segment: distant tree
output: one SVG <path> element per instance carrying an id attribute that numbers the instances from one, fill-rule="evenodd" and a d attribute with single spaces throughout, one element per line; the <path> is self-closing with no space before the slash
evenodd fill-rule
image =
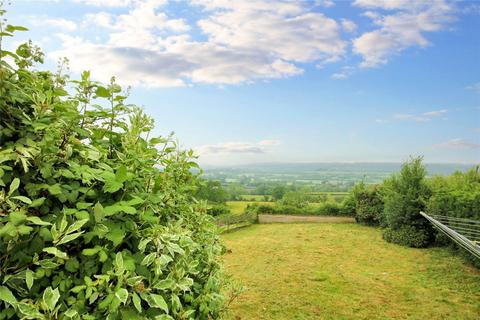
<path id="1" fill-rule="evenodd" d="M 278 185 L 274 187 L 272 191 L 272 196 L 274 200 L 280 200 L 283 198 L 287 191 L 285 186 L 283 185 Z"/>
<path id="2" fill-rule="evenodd" d="M 245 187 L 237 183 L 230 183 L 227 188 L 227 192 L 229 200 L 231 200 L 236 201 L 241 200 L 243 194 L 246 192 Z"/>
<path id="3" fill-rule="evenodd" d="M 307 207 L 309 203 L 308 200 L 308 194 L 302 191 L 290 191 L 286 193 L 285 193 L 283 197 L 280 202 L 283 205 L 291 206 L 299 208 L 303 208 Z"/>
<path id="4" fill-rule="evenodd" d="M 228 199 L 228 194 L 219 181 L 209 180 L 201 180 L 196 191 L 195 196 L 199 199 L 206 200 L 212 203 L 225 203 Z"/>

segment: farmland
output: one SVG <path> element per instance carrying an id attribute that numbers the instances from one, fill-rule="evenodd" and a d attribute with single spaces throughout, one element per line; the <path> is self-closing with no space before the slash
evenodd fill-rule
<path id="1" fill-rule="evenodd" d="M 221 236 L 229 251 L 224 257 L 226 270 L 244 286 L 244 291 L 232 304 L 228 319 L 407 319 L 477 319 L 480 312 L 480 272 L 442 248 L 426 249 L 415 249 L 402 247 L 382 241 L 380 230 L 352 224 L 292 224 L 255 225 Z"/>
<path id="2" fill-rule="evenodd" d="M 227 201 L 226 203 L 232 214 L 239 214 L 243 213 L 248 205 L 254 203 L 265 205 L 270 205 L 274 204 L 272 202 L 258 201 Z"/>

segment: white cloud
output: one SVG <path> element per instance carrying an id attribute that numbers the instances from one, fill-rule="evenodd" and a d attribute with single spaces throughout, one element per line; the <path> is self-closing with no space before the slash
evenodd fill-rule
<path id="1" fill-rule="evenodd" d="M 352 33 L 356 31 L 357 30 L 357 26 L 353 21 L 346 19 L 341 19 L 341 24 L 343 29 L 347 32 Z"/>
<path id="2" fill-rule="evenodd" d="M 346 79 L 352 75 L 355 71 L 355 68 L 350 66 L 344 66 L 340 71 L 335 73 L 331 75 L 331 78 L 335 80 L 342 80 Z"/>
<path id="3" fill-rule="evenodd" d="M 259 143 L 239 142 L 229 142 L 217 144 L 205 145 L 199 146 L 194 149 L 197 154 L 201 156 L 206 156 L 216 154 L 261 154 L 266 153 L 270 147 L 278 146 L 282 143 L 278 140 L 265 139 L 258 142 Z"/>
<path id="4" fill-rule="evenodd" d="M 470 91 L 480 92 L 480 82 L 478 82 L 467 86 L 467 87 L 464 88 L 467 90 L 472 90 Z"/>
<path id="5" fill-rule="evenodd" d="M 436 147 L 445 148 L 452 148 L 471 149 L 480 149 L 480 144 L 469 142 L 462 138 L 453 138 L 443 143 L 436 145 Z"/>
<path id="6" fill-rule="evenodd" d="M 131 2 L 128 12 L 116 15 L 110 12 L 100 12 L 86 15 L 83 26 L 92 26 L 103 29 L 107 36 L 100 41 L 93 41 L 83 38 L 60 35 L 63 46 L 50 55 L 54 60 L 63 55 L 69 57 L 72 71 L 90 69 L 94 77 L 103 81 L 108 80 L 110 75 L 116 75 L 120 83 L 130 85 L 142 85 L 158 87 L 185 85 L 189 83 L 232 84 L 246 83 L 261 79 L 269 79 L 289 77 L 304 73 L 299 63 L 313 62 L 319 65 L 339 60 L 345 53 L 346 42 L 340 38 L 340 24 L 320 13 L 312 12 L 301 2 L 257 0 L 253 1 L 191 0 L 194 8 L 202 10 L 206 15 L 197 22 L 198 29 L 207 37 L 202 40 L 192 39 L 191 32 L 196 31 L 183 20 L 170 17 L 162 8 L 164 1 L 145 0 Z"/>
<path id="7" fill-rule="evenodd" d="M 443 115 L 449 111 L 446 109 L 440 109 L 442 110 L 437 110 L 423 113 L 419 114 L 414 114 L 402 113 L 394 114 L 393 118 L 396 120 L 406 121 L 425 122 L 432 120 L 433 118 L 437 118 Z"/>
<path id="8" fill-rule="evenodd" d="M 335 6 L 335 2 L 332 0 L 316 0 L 315 3 L 316 6 L 319 6 L 329 8 Z"/>
<path id="9" fill-rule="evenodd" d="M 45 24 L 68 31 L 75 31 L 77 28 L 77 24 L 73 21 L 61 18 L 57 18 L 59 19 L 47 19 L 42 21 L 43 24 Z"/>
<path id="10" fill-rule="evenodd" d="M 133 0 L 74 0 L 74 2 L 80 3 L 91 6 L 104 7 L 125 7 L 130 5 L 135 1 Z"/>
<path id="11" fill-rule="evenodd" d="M 429 42 L 425 36 L 425 33 L 438 31 L 444 28 L 453 18 L 454 6 L 443 0 L 431 0 L 427 1 L 417 0 L 358 0 L 353 4 L 359 8 L 378 10 L 379 9 L 388 10 L 389 14 L 383 15 L 375 11 L 367 11 L 363 14 L 372 19 L 374 24 L 380 28 L 365 33 L 353 40 L 353 52 L 363 57 L 362 67 L 374 67 L 388 62 L 391 56 L 413 46 L 425 47 L 429 45 Z"/>

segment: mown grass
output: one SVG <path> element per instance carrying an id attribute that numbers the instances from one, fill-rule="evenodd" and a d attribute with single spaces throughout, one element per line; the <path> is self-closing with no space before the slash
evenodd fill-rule
<path id="1" fill-rule="evenodd" d="M 255 203 L 261 205 L 273 205 L 273 202 L 257 201 L 227 201 L 227 205 L 230 209 L 233 214 L 243 214 L 248 204 Z"/>
<path id="2" fill-rule="evenodd" d="M 402 247 L 382 241 L 380 230 L 353 224 L 274 224 L 270 225 L 255 225 L 221 236 L 230 251 L 224 257 L 227 271 L 236 279 L 243 283 L 245 290 L 232 304 L 228 319 L 478 319 L 480 314 L 480 272 L 443 248 L 423 249 L 414 249 Z"/>

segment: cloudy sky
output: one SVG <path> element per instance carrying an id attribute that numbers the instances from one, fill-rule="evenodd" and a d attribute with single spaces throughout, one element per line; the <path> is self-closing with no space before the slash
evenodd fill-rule
<path id="1" fill-rule="evenodd" d="M 424 155 L 427 162 L 480 162 L 480 1 L 425 0 L 285 1 L 252 0 L 246 1 L 212 0 L 17 0 L 7 7 L 9 23 L 28 26 L 31 30 L 6 46 L 12 46 L 20 40 L 30 38 L 47 52 L 47 68 L 53 68 L 60 57 L 68 57 L 73 75 L 85 69 L 91 70 L 93 77 L 105 82 L 114 74 L 121 84 L 132 86 L 131 102 L 142 106 L 155 118 L 159 135 L 174 131 L 184 147 L 195 149 L 202 164 L 225 165 L 260 162 L 333 161 L 403 161 L 410 155 Z"/>

